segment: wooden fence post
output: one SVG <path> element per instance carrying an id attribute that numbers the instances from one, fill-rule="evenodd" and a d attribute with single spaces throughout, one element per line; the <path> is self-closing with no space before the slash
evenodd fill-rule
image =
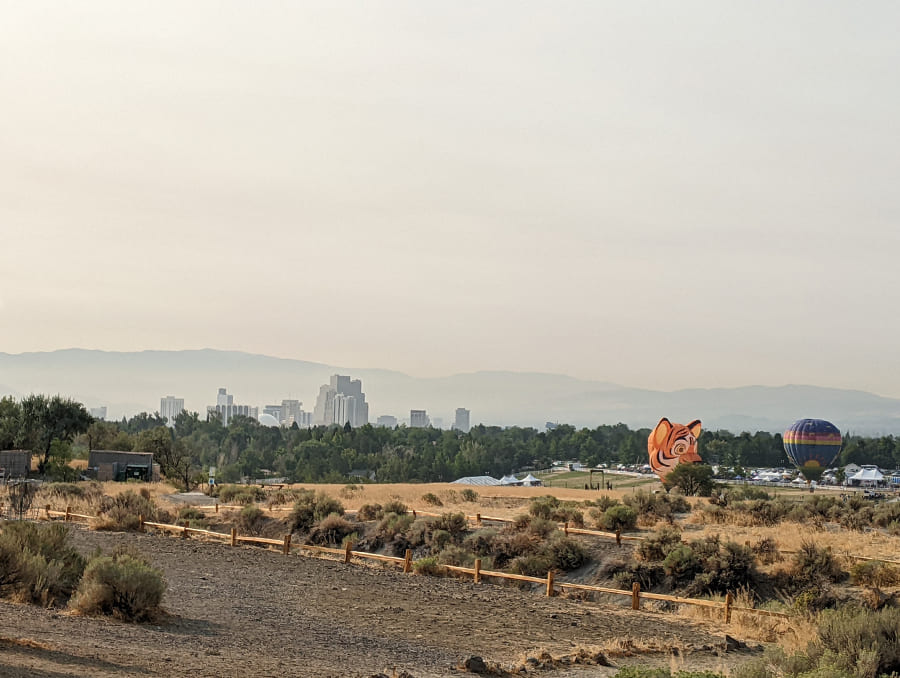
<path id="1" fill-rule="evenodd" d="M 732 593 L 727 592 L 725 597 L 724 610 L 724 619 L 726 624 L 729 624 L 731 621 L 731 609 L 733 601 Z"/>
<path id="2" fill-rule="evenodd" d="M 71 507 L 67 505 L 64 520 L 64 522 L 69 522 L 70 518 Z"/>
<path id="3" fill-rule="evenodd" d="M 554 594 L 554 574 L 553 570 L 548 570 L 547 577 L 547 582 L 546 593 L 547 597 L 552 597 Z"/>
<path id="4" fill-rule="evenodd" d="M 188 537 L 188 528 L 189 527 L 185 526 L 182 529 L 182 539 L 187 539 Z"/>
<path id="5" fill-rule="evenodd" d="M 51 520 L 50 511 L 50 504 L 47 504 L 45 508 L 47 520 Z"/>
<path id="6" fill-rule="evenodd" d="M 291 534 L 287 534 L 284 536 L 283 553 L 284 555 L 288 555 L 290 553 L 291 543 Z"/>
<path id="7" fill-rule="evenodd" d="M 476 515 L 476 525 L 479 527 L 483 526 L 482 525 L 482 521 L 481 514 L 479 513 L 477 514 Z"/>
<path id="8" fill-rule="evenodd" d="M 144 520 L 143 514 L 139 514 L 139 529 L 140 533 L 145 531 Z"/>
<path id="9" fill-rule="evenodd" d="M 480 584 L 481 580 L 481 564 L 482 562 L 480 558 L 476 558 L 474 566 L 474 584 Z"/>
<path id="10" fill-rule="evenodd" d="M 417 514 L 415 509 L 412 510 L 412 514 L 415 520 L 416 516 L 417 518 Z"/>
<path id="11" fill-rule="evenodd" d="M 237 532 L 236 528 L 232 527 L 231 530 L 231 546 L 233 547 L 237 546 Z"/>
<path id="12" fill-rule="evenodd" d="M 344 564 L 350 563 L 351 555 L 351 544 L 349 540 L 346 543 L 344 557 Z"/>
<path id="13" fill-rule="evenodd" d="M 621 530 L 617 528 L 616 533 L 616 542 L 617 546 L 621 546 Z"/>
<path id="14" fill-rule="evenodd" d="M 217 502 L 215 502 L 215 513 L 217 514 L 219 511 L 219 503 Z"/>
<path id="15" fill-rule="evenodd" d="M 406 549 L 405 554 L 403 568 L 403 572 L 407 573 L 411 572 L 412 566 L 412 549 Z"/>
<path id="16" fill-rule="evenodd" d="M 569 535 L 568 529 L 569 527 L 569 523 L 570 522 L 566 521 L 564 523 L 564 533 L 567 538 Z"/>
<path id="17" fill-rule="evenodd" d="M 632 610 L 640 610 L 640 586 L 638 582 L 634 582 L 632 588 Z"/>

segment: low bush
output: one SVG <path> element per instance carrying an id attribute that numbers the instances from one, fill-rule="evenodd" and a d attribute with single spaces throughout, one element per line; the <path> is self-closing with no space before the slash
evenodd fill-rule
<path id="1" fill-rule="evenodd" d="M 343 505 L 338 501 L 321 492 L 316 494 L 311 491 L 305 491 L 298 498 L 288 519 L 289 528 L 291 532 L 304 532 L 310 530 L 313 525 L 333 513 L 341 516 L 345 513 Z"/>
<path id="2" fill-rule="evenodd" d="M 476 502 L 478 499 L 478 495 L 476 491 L 470 488 L 465 488 L 460 493 L 462 500 L 466 502 Z"/>
<path id="3" fill-rule="evenodd" d="M 108 615 L 126 621 L 137 622 L 153 620 L 161 611 L 161 604 L 166 585 L 162 572 L 137 555 L 124 553 L 97 557 L 90 561 L 84 571 L 84 575 L 70 603 L 72 608 L 85 615 Z"/>
<path id="4" fill-rule="evenodd" d="M 682 540 L 681 532 L 676 528 L 668 526 L 664 526 L 639 544 L 637 554 L 640 559 L 647 562 L 663 561 L 673 549 L 681 544 Z"/>
<path id="5" fill-rule="evenodd" d="M 413 562 L 413 569 L 416 574 L 435 576 L 444 576 L 447 572 L 439 562 L 437 556 L 430 556 L 425 558 L 420 559 Z"/>
<path id="6" fill-rule="evenodd" d="M 804 541 L 792 560 L 788 572 L 790 581 L 794 590 L 799 590 L 842 581 L 847 576 L 834 556 L 830 548 L 820 547 L 810 541 Z"/>
<path id="7" fill-rule="evenodd" d="M 472 567 L 474 564 L 475 556 L 465 548 L 458 546 L 451 545 L 437 554 L 437 562 L 441 565 L 448 565 L 460 567 Z"/>
<path id="8" fill-rule="evenodd" d="M 600 517 L 598 523 L 598 527 L 604 530 L 617 531 L 627 531 L 635 529 L 637 522 L 637 512 L 633 507 L 622 505 L 615 505 L 606 510 Z"/>
<path id="9" fill-rule="evenodd" d="M 383 510 L 385 514 L 392 513 L 399 515 L 405 514 L 409 512 L 409 507 L 401 501 L 395 499 L 387 502 L 383 505 Z"/>
<path id="10" fill-rule="evenodd" d="M 771 564 L 779 560 L 781 556 L 774 538 L 770 537 L 764 537 L 751 546 L 753 552 L 759 561 L 764 564 Z"/>
<path id="11" fill-rule="evenodd" d="M 387 513 L 382 518 L 376 528 L 375 532 L 377 536 L 385 541 L 389 541 L 399 534 L 407 532 L 415 521 L 412 515 L 406 514 Z"/>
<path id="12" fill-rule="evenodd" d="M 607 509 L 620 503 L 617 499 L 604 495 L 599 498 L 592 503 L 601 513 Z M 593 510 L 591 513 L 593 514 Z"/>
<path id="13" fill-rule="evenodd" d="M 509 567 L 510 573 L 536 577 L 544 577 L 553 566 L 551 559 L 545 554 L 531 554 L 518 557 L 512 561 Z"/>
<path id="14" fill-rule="evenodd" d="M 861 586 L 878 587 L 888 587 L 900 584 L 900 572 L 896 567 L 882 561 L 866 561 L 857 563 L 851 568 L 850 573 L 851 580 L 856 584 Z"/>
<path id="15" fill-rule="evenodd" d="M 11 522 L 3 525 L 0 535 L 0 595 L 46 606 L 52 606 L 64 603 L 69 599 L 84 571 L 85 561 L 75 548 L 68 545 L 69 527 L 60 523 L 41 526 L 24 522 Z"/>
<path id="16" fill-rule="evenodd" d="M 235 526 L 239 533 L 249 535 L 255 536 L 260 534 L 266 522 L 266 517 L 264 512 L 257 504 L 250 504 L 243 507 L 239 513 L 236 521 Z"/>
<path id="17" fill-rule="evenodd" d="M 541 547 L 540 554 L 549 560 L 551 568 L 563 571 L 569 571 L 577 569 L 589 562 L 590 558 L 587 551 L 578 541 L 558 533 Z"/>
<path id="18" fill-rule="evenodd" d="M 439 497 L 433 493 L 430 492 L 422 495 L 421 499 L 424 503 L 429 505 L 438 507 L 443 506 L 443 503 Z"/>
<path id="19" fill-rule="evenodd" d="M 623 500 L 624 504 L 635 510 L 639 520 L 649 523 L 661 520 L 673 521 L 675 513 L 688 513 L 691 509 L 691 505 L 682 495 L 668 494 L 652 494 L 646 491 L 640 490 L 631 495 L 627 495 Z"/>
<path id="20" fill-rule="evenodd" d="M 94 525 L 94 529 L 101 530 L 126 531 L 136 531 L 140 529 L 140 516 L 149 521 L 168 522 L 172 519 L 168 512 L 161 511 L 149 497 L 149 492 L 136 493 L 130 489 L 113 497 L 103 496 L 99 510 L 99 519 Z"/>
<path id="21" fill-rule="evenodd" d="M 568 522 L 574 526 L 581 527 L 584 525 L 584 514 L 579 510 L 574 502 L 564 502 L 551 495 L 547 495 L 533 499 L 529 507 L 529 514 L 534 517 L 550 521 L 561 522 Z"/>
<path id="22" fill-rule="evenodd" d="M 482 557 L 491 555 L 494 549 L 494 545 L 498 537 L 498 533 L 495 529 L 489 528 L 485 528 L 468 535 L 463 542 L 463 546 L 477 556 Z"/>
<path id="23" fill-rule="evenodd" d="M 440 516 L 429 520 L 430 529 L 434 531 L 441 530 L 448 532 L 453 542 L 457 543 L 461 542 L 468 529 L 468 522 L 466 516 L 462 513 L 445 513 Z"/>
<path id="24" fill-rule="evenodd" d="M 342 544 L 345 538 L 356 532 L 356 527 L 346 519 L 337 514 L 330 514 L 320 521 L 310 532 L 308 539 L 309 543 L 320 545 L 338 545 Z"/>
<path id="25" fill-rule="evenodd" d="M 381 504 L 365 504 L 361 506 L 357 513 L 357 520 L 364 522 L 379 520 L 384 516 L 385 512 Z"/>
<path id="26" fill-rule="evenodd" d="M 175 523 L 177 525 L 205 529 L 208 527 L 208 517 L 202 510 L 189 506 L 179 509 Z"/>
<path id="27" fill-rule="evenodd" d="M 221 503 L 230 504 L 232 503 L 245 505 L 252 503 L 264 501 L 266 497 L 265 491 L 262 487 L 251 485 L 223 485 L 218 490 L 218 498 Z"/>

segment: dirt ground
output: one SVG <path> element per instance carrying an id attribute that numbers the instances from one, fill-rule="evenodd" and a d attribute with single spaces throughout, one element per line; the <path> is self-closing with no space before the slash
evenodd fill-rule
<path id="1" fill-rule="evenodd" d="M 541 668 L 528 664 L 527 673 L 561 678 L 612 675 L 616 668 L 568 666 L 565 661 L 581 648 L 616 648 L 631 643 L 646 650 L 630 658 L 607 652 L 613 664 L 636 663 L 720 670 L 748 658 L 747 652 L 723 653 L 723 632 L 662 613 L 633 612 L 618 606 L 551 597 L 506 586 L 411 575 L 390 569 L 322 560 L 246 546 L 236 547 L 156 534 L 104 533 L 75 528 L 72 541 L 86 553 L 127 545 L 141 552 L 164 571 L 169 583 L 164 604 L 170 616 L 152 625 L 132 625 L 106 619 L 83 618 L 66 612 L 0 602 L 0 676 L 51 678 L 63 676 L 207 676 L 212 677 L 401 675 L 402 670 L 417 678 L 463 674 L 456 666 L 474 654 L 510 670 L 519 670 L 524 659 L 546 652 L 559 661 Z"/>

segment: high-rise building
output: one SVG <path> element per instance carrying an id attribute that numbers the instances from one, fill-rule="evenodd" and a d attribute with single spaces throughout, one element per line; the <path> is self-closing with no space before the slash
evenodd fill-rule
<path id="1" fill-rule="evenodd" d="M 382 415 L 377 418 L 377 426 L 382 427 L 391 428 L 395 428 L 398 422 L 396 416 L 386 415 Z"/>
<path id="2" fill-rule="evenodd" d="M 332 375 L 329 384 L 321 386 L 313 414 L 313 420 L 316 425 L 343 425 L 349 422 L 352 427 L 359 427 L 368 423 L 368 404 L 362 391 L 362 385 L 360 380 L 351 380 L 350 376 L 338 375 Z"/>
<path id="3" fill-rule="evenodd" d="M 457 408 L 455 411 L 455 419 L 453 427 L 455 429 L 465 433 L 469 432 L 470 428 L 470 410 L 463 408 Z"/>
<path id="4" fill-rule="evenodd" d="M 415 428 L 426 428 L 431 424 L 426 410 L 410 410 L 410 427 Z"/>
<path id="5" fill-rule="evenodd" d="M 98 406 L 100 407 L 90 408 L 90 415 L 94 418 L 100 420 L 105 420 L 107 416 L 107 406 Z"/>
<path id="6" fill-rule="evenodd" d="M 233 395 L 227 393 L 226 388 L 218 388 L 217 399 L 216 405 L 212 405 L 207 407 L 208 416 L 214 416 L 219 419 L 223 426 L 228 426 L 229 422 L 231 418 L 238 415 L 258 419 L 258 407 L 243 405 L 235 405 L 233 399 Z"/>
<path id="7" fill-rule="evenodd" d="M 159 414 L 166 422 L 166 426 L 173 427 L 177 416 L 184 410 L 184 399 L 171 396 L 166 396 L 161 398 L 160 405 Z"/>

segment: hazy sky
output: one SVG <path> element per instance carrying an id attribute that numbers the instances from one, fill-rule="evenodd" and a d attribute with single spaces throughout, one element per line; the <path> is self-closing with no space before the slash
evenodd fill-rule
<path id="1" fill-rule="evenodd" d="M 46 2 L 0 2 L 0 351 L 16 353 L 76 346 L 120 350 L 200 348 L 236 349 L 347 366 L 395 368 L 418 376 L 490 369 L 551 371 L 659 389 L 797 383 L 852 387 L 900 397 L 900 3 L 894 2 L 457 2 Z"/>

